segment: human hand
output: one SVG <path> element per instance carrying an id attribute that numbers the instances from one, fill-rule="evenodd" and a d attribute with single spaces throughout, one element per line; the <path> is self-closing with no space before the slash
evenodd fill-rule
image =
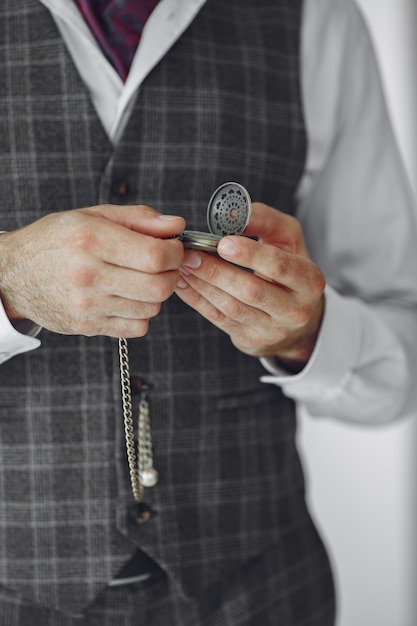
<path id="1" fill-rule="evenodd" d="M 229 334 L 234 345 L 243 352 L 256 357 L 277 357 L 291 370 L 298 371 L 306 364 L 314 348 L 323 316 L 325 280 L 320 270 L 309 258 L 300 224 L 295 218 L 260 203 L 254 203 L 251 220 L 244 234 L 258 237 L 258 241 L 239 236 L 227 236 L 219 242 L 217 251 L 220 258 L 193 250 L 186 252 L 176 293 L 184 301 L 216 326 Z M 241 268 L 248 268 L 252 273 Z"/>
<path id="2" fill-rule="evenodd" d="M 52 331 L 65 334 L 104 335 L 115 337 L 138 337 L 146 334 L 150 319 L 159 313 L 162 304 L 173 292 L 179 277 L 178 269 L 183 259 L 183 245 L 177 239 L 164 239 L 177 235 L 185 226 L 184 218 L 162 215 L 147 206 L 125 206 L 101 205 L 48 215 L 26 227 L 0 236 L 0 295 L 7 314 L 11 320 L 28 319 Z"/>

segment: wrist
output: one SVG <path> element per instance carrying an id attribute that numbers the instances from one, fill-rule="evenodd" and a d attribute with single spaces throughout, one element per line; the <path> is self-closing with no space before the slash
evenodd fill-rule
<path id="1" fill-rule="evenodd" d="M 315 348 L 319 335 L 324 315 L 325 303 L 324 295 L 322 295 L 313 312 L 307 325 L 302 329 L 289 337 L 285 344 L 280 345 L 276 351 L 272 354 L 266 355 L 270 359 L 274 359 L 277 363 L 278 368 L 283 369 L 289 373 L 296 374 L 304 369 L 311 357 Z"/>
<path id="2" fill-rule="evenodd" d="M 14 273 L 13 268 L 14 266 L 12 261 L 11 252 L 13 246 L 12 239 L 13 239 L 12 234 L 12 233 L 4 232 L 0 232 L 0 298 L 5 312 L 8 318 L 13 325 L 25 319 L 25 315 L 20 312 L 15 302 L 13 286 L 11 279 Z"/>

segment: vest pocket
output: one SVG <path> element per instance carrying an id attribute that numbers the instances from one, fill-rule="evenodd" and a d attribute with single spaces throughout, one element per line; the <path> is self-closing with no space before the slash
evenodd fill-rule
<path id="1" fill-rule="evenodd" d="M 216 399 L 216 408 L 220 411 L 232 411 L 238 409 L 247 408 L 277 402 L 275 403 L 282 402 L 283 394 L 280 388 L 275 386 L 265 384 L 263 387 L 258 387 L 254 389 L 249 389 L 239 393 L 233 393 L 221 396 Z"/>

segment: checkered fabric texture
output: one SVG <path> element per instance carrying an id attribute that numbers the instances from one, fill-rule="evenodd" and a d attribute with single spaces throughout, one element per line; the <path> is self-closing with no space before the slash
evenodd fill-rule
<path id="1" fill-rule="evenodd" d="M 333 586 L 327 557 L 305 507 L 303 478 L 295 445 L 294 405 L 275 387 L 258 382 L 263 370 L 258 361 L 237 351 L 226 336 L 174 297 L 167 302 L 145 338 L 130 342 L 132 371 L 152 384 L 151 404 L 155 460 L 161 478 L 157 487 L 146 492 L 146 501 L 155 513 L 149 523 L 138 526 L 131 514 L 132 501 L 125 450 L 116 341 L 111 339 L 62 336 L 42 331 L 42 348 L 10 360 L 0 370 L 0 623 L 8 626 L 76 624 L 88 605 L 110 606 L 109 593 L 121 615 L 135 591 L 105 591 L 108 582 L 139 546 L 162 566 L 176 591 L 160 605 L 170 606 L 171 622 L 145 621 L 184 626 L 232 624 L 284 624 L 288 626 L 332 626 Z M 286 0 L 209 0 L 185 33 L 145 81 L 129 123 L 118 146 L 113 150 L 48 11 L 36 0 L 3 0 L 0 9 L 0 226 L 6 230 L 19 228 L 49 213 L 102 203 L 148 204 L 164 212 L 185 215 L 189 229 L 205 230 L 205 208 L 212 191 L 224 181 L 235 180 L 246 186 L 254 198 L 283 210 L 292 210 L 294 192 L 305 162 L 305 138 L 299 82 L 300 1 Z M 126 618 L 81 623 L 134 624 Z M 181 602 L 193 607 L 179 614 Z"/>

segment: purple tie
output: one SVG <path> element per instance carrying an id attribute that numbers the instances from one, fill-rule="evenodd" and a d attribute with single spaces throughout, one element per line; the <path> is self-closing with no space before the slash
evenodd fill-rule
<path id="1" fill-rule="evenodd" d="M 143 29 L 146 22 L 159 0 L 75 0 L 76 4 L 105 55 L 125 82 Z"/>

